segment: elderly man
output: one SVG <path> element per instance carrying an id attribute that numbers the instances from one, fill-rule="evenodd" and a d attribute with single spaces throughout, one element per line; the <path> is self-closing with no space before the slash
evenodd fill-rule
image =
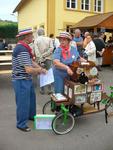
<path id="1" fill-rule="evenodd" d="M 54 48 L 53 43 L 51 39 L 52 38 L 50 38 L 46 36 L 45 37 L 45 32 L 43 28 L 39 28 L 37 31 L 37 37 L 34 42 L 35 46 L 35 53 L 37 61 L 38 62 L 42 62 L 46 60 L 51 60 L 51 55 L 53 51 Z"/>
<path id="2" fill-rule="evenodd" d="M 12 57 L 12 81 L 15 93 L 16 103 L 17 109 L 16 107 L 17 121 L 17 128 L 25 132 L 29 132 L 31 130 L 27 125 L 28 120 L 33 120 L 33 119 L 36 114 L 36 98 L 33 84 L 32 79 L 32 75 L 35 74 L 46 73 L 46 70 L 39 66 L 33 61 L 33 57 L 32 50 L 29 46 L 33 39 L 32 31 L 31 29 L 27 29 L 19 32 L 17 36 L 19 40 L 13 52 Z"/>
<path id="3" fill-rule="evenodd" d="M 74 31 L 75 34 L 73 40 L 74 41 L 75 41 L 77 45 L 77 49 L 80 55 L 81 56 L 82 56 L 83 44 L 83 38 L 81 37 L 81 33 L 80 29 L 75 29 L 75 33 Z"/>
<path id="4" fill-rule="evenodd" d="M 34 49 L 36 57 L 37 64 L 38 63 L 43 62 L 45 64 L 46 68 L 47 69 L 51 68 L 52 60 L 52 55 L 54 48 L 52 39 L 46 36 L 45 37 L 45 32 L 43 28 L 39 28 L 37 31 L 37 35 L 38 35 L 34 42 Z M 45 92 L 45 91 L 44 87 L 41 87 L 40 92 L 42 94 L 46 93 Z M 49 85 L 48 88 L 48 93 L 52 92 L 51 91 L 51 85 Z"/>

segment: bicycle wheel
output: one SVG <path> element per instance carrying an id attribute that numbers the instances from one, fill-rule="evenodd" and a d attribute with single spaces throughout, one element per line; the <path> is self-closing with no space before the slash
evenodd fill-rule
<path id="1" fill-rule="evenodd" d="M 64 115 L 65 114 L 61 113 L 59 114 L 53 119 L 52 123 L 52 127 L 53 131 L 57 134 L 60 134 L 61 135 L 69 133 L 73 128 L 75 124 L 75 120 L 72 114 L 68 113 L 67 116 L 66 120 L 64 122 Z"/>
<path id="2" fill-rule="evenodd" d="M 43 107 L 42 112 L 44 114 L 54 114 L 54 108 L 53 110 L 51 106 L 52 104 L 51 100 L 46 103 L 45 104 Z"/>

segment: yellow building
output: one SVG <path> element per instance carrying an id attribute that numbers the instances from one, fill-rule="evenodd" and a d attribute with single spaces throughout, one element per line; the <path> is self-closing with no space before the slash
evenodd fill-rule
<path id="1" fill-rule="evenodd" d="M 21 0 L 21 1 L 17 6 L 14 11 L 14 12 L 18 12 L 18 17 L 19 29 L 28 28 L 26 27 L 31 27 L 35 30 L 40 27 L 44 27 L 47 34 L 54 33 L 56 36 L 62 30 L 68 30 L 68 28 L 86 17 L 89 16 L 113 11 L 113 0 Z"/>

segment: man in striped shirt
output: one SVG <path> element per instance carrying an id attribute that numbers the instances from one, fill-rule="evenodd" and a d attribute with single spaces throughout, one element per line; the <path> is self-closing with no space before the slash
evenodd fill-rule
<path id="1" fill-rule="evenodd" d="M 16 107 L 17 121 L 17 128 L 23 131 L 28 132 L 31 130 L 27 125 L 28 120 L 33 120 L 33 119 L 36 114 L 36 97 L 32 80 L 32 75 L 34 74 L 36 75 L 42 73 L 46 73 L 46 70 L 41 67 L 36 63 L 33 61 L 34 57 L 32 53 L 32 49 L 29 46 L 29 45 L 33 40 L 32 29 L 27 29 L 19 32 L 17 36 L 19 40 L 13 52 L 12 57 L 12 81 L 15 93 L 16 103 L 17 109 Z"/>

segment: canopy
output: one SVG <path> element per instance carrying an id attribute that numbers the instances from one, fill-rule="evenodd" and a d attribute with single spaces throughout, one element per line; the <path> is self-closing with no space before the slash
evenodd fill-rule
<path id="1" fill-rule="evenodd" d="M 107 12 L 109 13 L 105 13 L 92 16 L 85 17 L 84 19 L 77 23 L 73 26 L 71 27 L 72 29 L 77 28 L 96 28 L 94 27 L 98 28 L 113 29 L 113 12 Z"/>

